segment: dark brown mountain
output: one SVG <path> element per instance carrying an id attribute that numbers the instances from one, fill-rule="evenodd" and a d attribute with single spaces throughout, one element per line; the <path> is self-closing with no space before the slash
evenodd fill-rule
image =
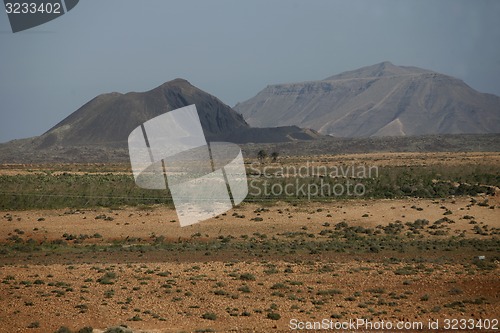
<path id="1" fill-rule="evenodd" d="M 55 145 L 66 146 L 98 145 L 112 147 L 127 147 L 127 137 L 133 129 L 148 120 L 166 112 L 192 104 L 196 105 L 204 133 L 208 140 L 231 140 L 235 142 L 279 142 L 299 139 L 311 139 L 318 135 L 310 131 L 304 131 L 296 127 L 289 126 L 278 129 L 252 129 L 245 121 L 242 116 L 215 97 L 199 89 L 182 79 L 175 79 L 149 91 L 141 93 L 131 92 L 126 94 L 114 93 L 100 95 L 84 105 L 45 133 L 40 138 L 40 148 L 50 147 Z"/>
<path id="2" fill-rule="evenodd" d="M 242 114 L 250 125 L 260 127 L 293 125 L 315 129 L 321 133 L 339 137 L 400 136 L 475 133 L 500 133 L 500 96 L 477 92 L 462 81 L 453 77 L 414 67 L 396 66 L 387 61 L 376 65 L 366 67 L 332 76 L 320 81 L 272 85 L 267 87 L 252 98 L 235 106 L 234 109 Z"/>
<path id="3" fill-rule="evenodd" d="M 100 95 L 90 101 L 42 135 L 43 140 L 42 147 L 50 146 L 56 143 L 63 146 L 99 145 L 127 147 L 127 137 L 133 129 L 148 120 L 166 112 L 192 104 L 196 105 L 205 135 L 210 139 L 222 139 L 234 131 L 249 127 L 242 117 L 215 97 L 199 89 L 182 79 L 175 79 L 149 91 L 140 93 L 132 92 L 124 94 L 112 93 Z"/>
<path id="4" fill-rule="evenodd" d="M 199 89 L 182 79 L 175 79 L 147 92 L 111 93 L 100 95 L 90 101 L 39 137 L 11 141 L 0 145 L 0 161 L 6 163 L 20 161 L 24 162 L 37 161 L 96 161 L 123 160 L 127 155 L 128 136 L 132 130 L 146 121 L 166 112 L 192 104 L 196 105 L 203 130 L 208 141 L 227 141 L 237 143 L 266 143 L 287 142 L 301 140 L 312 140 L 323 136 L 312 130 L 304 130 L 295 126 L 287 126 L 275 128 L 252 128 L 245 121 L 242 116 L 215 97 Z"/>

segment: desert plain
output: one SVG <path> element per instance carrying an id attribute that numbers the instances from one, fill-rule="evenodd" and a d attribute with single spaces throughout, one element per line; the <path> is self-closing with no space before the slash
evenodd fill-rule
<path id="1" fill-rule="evenodd" d="M 366 195 L 355 197 L 260 197 L 252 194 L 241 204 L 226 213 L 194 225 L 180 228 L 174 206 L 165 199 L 141 194 L 144 201 L 127 202 L 122 193 L 133 193 L 129 187 L 120 192 L 120 181 L 132 178 L 127 165 L 4 165 L 0 167 L 2 206 L 0 213 L 0 332 L 269 332 L 320 331 L 302 325 L 324 322 L 339 323 L 359 320 L 374 323 L 408 323 L 401 329 L 370 330 L 362 326 L 348 332 L 480 332 L 497 331 L 500 317 L 500 226 L 499 153 L 387 153 L 292 157 L 280 156 L 276 161 L 252 159 L 246 160 L 249 180 L 253 169 L 282 170 L 284 166 L 319 165 L 375 165 L 380 169 L 379 179 L 368 179 Z M 105 187 L 111 182 L 110 192 L 99 193 L 94 181 Z M 445 324 L 458 320 L 456 329 L 446 329 Z M 429 322 L 439 322 L 439 329 L 429 329 Z M 460 319 L 473 326 L 460 328 Z"/>

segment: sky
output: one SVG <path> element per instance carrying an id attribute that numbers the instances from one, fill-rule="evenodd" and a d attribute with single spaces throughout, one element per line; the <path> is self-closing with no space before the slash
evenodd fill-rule
<path id="1" fill-rule="evenodd" d="M 113 92 L 146 91 L 175 78 L 184 78 L 199 88 L 214 95 L 230 106 L 250 98 L 270 84 L 319 80 L 341 72 L 386 61 L 398 65 L 422 67 L 459 78 L 478 91 L 500 95 L 500 0 L 466 0 L 254 0 L 250 1 L 220 0 L 80 0 L 79 4 L 68 13 L 50 22 L 22 32 L 12 33 L 6 12 L 0 12 L 0 142 L 40 135 L 99 94 Z"/>

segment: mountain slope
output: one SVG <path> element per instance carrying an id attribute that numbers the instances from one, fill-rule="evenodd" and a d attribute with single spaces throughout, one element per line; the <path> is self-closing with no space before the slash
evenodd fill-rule
<path id="1" fill-rule="evenodd" d="M 0 161 L 6 163 L 35 161 L 39 162 L 62 161 L 70 160 L 76 162 L 122 160 L 127 157 L 128 137 L 131 131 L 146 121 L 166 112 L 192 104 L 196 105 L 204 133 L 208 141 L 227 141 L 237 143 L 265 143 L 287 142 L 301 140 L 313 140 L 323 136 L 312 130 L 304 130 L 295 126 L 287 126 L 275 128 L 252 128 L 245 121 L 242 116 L 215 97 L 199 89 L 182 79 L 175 79 L 147 92 L 110 93 L 97 96 L 64 119 L 41 136 L 13 141 L 0 145 Z"/>
<path id="2" fill-rule="evenodd" d="M 293 125 L 315 129 L 321 133 L 341 137 L 394 136 L 415 135 L 475 133 L 500 133 L 500 97 L 475 91 L 462 81 L 452 77 L 415 67 L 396 66 L 388 62 L 374 65 L 332 76 L 320 81 L 273 85 L 267 87 L 252 98 L 235 106 L 234 109 L 242 114 L 250 125 L 259 127 Z"/>
<path id="3" fill-rule="evenodd" d="M 205 135 L 210 139 L 223 137 L 236 130 L 249 127 L 242 117 L 229 107 L 213 96 L 208 94 L 193 86 L 188 81 L 181 79 L 176 79 L 144 93 L 131 92 L 126 94 L 114 93 L 100 95 L 90 101 L 42 135 L 44 139 L 42 147 L 49 146 L 57 143 L 64 146 L 87 145 L 117 145 L 124 146 L 131 131 L 144 122 L 168 111 L 192 104 L 196 105 Z"/>
<path id="4" fill-rule="evenodd" d="M 149 91 L 141 93 L 131 92 L 126 94 L 114 93 L 100 95 L 90 101 L 42 135 L 39 139 L 39 148 L 45 148 L 57 145 L 64 146 L 88 146 L 92 145 L 126 147 L 128 136 L 133 129 L 148 120 L 166 112 L 192 104 L 196 105 L 204 133 L 208 140 L 226 140 L 231 138 L 237 142 L 247 142 L 246 136 L 252 136 L 253 130 L 245 121 L 242 116 L 215 97 L 199 89 L 182 79 L 175 79 Z M 281 135 L 266 135 L 271 142 L 293 140 L 294 135 L 299 137 L 304 131 L 296 127 L 287 126 L 281 129 Z M 273 131 L 272 129 L 257 129 L 261 133 Z M 303 139 L 311 139 L 318 134 L 313 134 L 308 137 L 303 135 Z M 262 140 L 263 136 L 257 136 L 255 139 Z"/>

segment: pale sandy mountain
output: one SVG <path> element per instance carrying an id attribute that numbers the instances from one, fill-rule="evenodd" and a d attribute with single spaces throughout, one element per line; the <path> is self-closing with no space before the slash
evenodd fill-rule
<path id="1" fill-rule="evenodd" d="M 267 87 L 252 98 L 236 105 L 234 109 L 242 114 L 247 122 L 252 126 L 262 127 L 294 125 L 314 129 L 321 133 L 341 137 L 398 136 L 410 136 L 436 134 L 493 133 L 500 133 L 500 96 L 478 92 L 460 80 L 449 76 L 416 67 L 396 66 L 387 61 L 382 63 L 335 75 L 319 81 L 271 85 Z"/>

